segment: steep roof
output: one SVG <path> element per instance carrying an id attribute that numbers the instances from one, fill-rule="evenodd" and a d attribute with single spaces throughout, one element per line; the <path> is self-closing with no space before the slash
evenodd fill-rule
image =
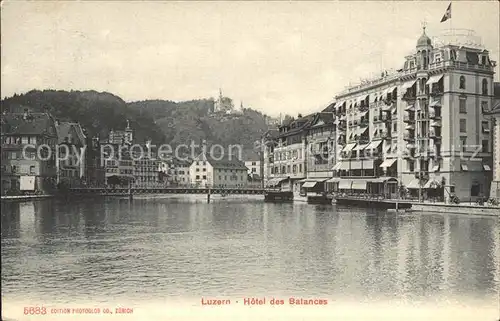
<path id="1" fill-rule="evenodd" d="M 259 155 L 256 151 L 252 150 L 245 150 L 243 151 L 242 160 L 245 161 L 258 161 L 260 160 L 260 156 Z"/>
<path id="2" fill-rule="evenodd" d="M 84 145 L 86 140 L 86 137 L 81 127 L 78 123 L 66 122 L 62 122 L 56 125 L 56 129 L 58 138 L 58 143 L 61 144 L 68 141 L 68 140 L 75 139 L 74 143 Z"/>
<path id="3" fill-rule="evenodd" d="M 227 157 L 225 156 L 221 159 L 217 158 L 219 157 L 214 157 L 211 156 L 207 157 L 207 161 L 215 168 L 234 169 L 248 170 L 248 169 L 242 161 L 238 160 L 235 156 L 231 157 Z"/>
<path id="4" fill-rule="evenodd" d="M 30 113 L 26 115 L 18 114 L 6 114 L 2 115 L 2 134 L 27 135 L 56 135 L 55 124 L 54 120 L 49 114 L 45 113 Z"/>
<path id="5" fill-rule="evenodd" d="M 290 125 L 290 129 L 286 132 L 280 134 L 279 137 L 285 137 L 299 133 L 306 130 L 309 127 L 315 116 L 315 112 L 314 114 L 310 114 L 303 117 L 301 117 L 293 121 Z"/>
<path id="6" fill-rule="evenodd" d="M 196 158 L 200 160 L 205 160 L 210 163 L 211 166 L 215 168 L 231 169 L 235 169 L 248 170 L 243 161 L 239 160 L 236 155 L 212 155 L 208 153 L 202 153 Z"/>

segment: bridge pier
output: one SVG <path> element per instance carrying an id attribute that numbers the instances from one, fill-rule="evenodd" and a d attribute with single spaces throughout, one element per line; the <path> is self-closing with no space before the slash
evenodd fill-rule
<path id="1" fill-rule="evenodd" d="M 210 203 L 210 199 L 211 191 L 212 190 L 208 189 L 207 198 L 207 203 Z"/>

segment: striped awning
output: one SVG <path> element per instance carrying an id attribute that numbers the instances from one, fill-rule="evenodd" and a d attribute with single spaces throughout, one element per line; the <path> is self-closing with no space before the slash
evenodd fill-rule
<path id="1" fill-rule="evenodd" d="M 367 149 L 372 150 L 378 148 L 379 146 L 382 142 L 381 140 L 378 140 L 370 142 L 366 148 Z"/>
<path id="2" fill-rule="evenodd" d="M 338 188 L 341 189 L 349 189 L 350 191 L 352 184 L 352 180 L 346 179 L 342 179 L 339 181 L 339 185 Z"/>
<path id="3" fill-rule="evenodd" d="M 398 160 L 394 158 L 392 159 L 387 159 L 379 166 L 382 168 L 388 168 L 392 166 L 392 165 Z"/>
<path id="4" fill-rule="evenodd" d="M 302 186 L 302 188 L 311 188 L 315 186 L 318 182 L 314 181 L 309 181 L 305 182 Z"/>
<path id="5" fill-rule="evenodd" d="M 405 82 L 402 86 L 402 92 L 404 92 L 408 89 L 412 87 L 416 82 L 416 80 L 412 80 L 412 81 Z"/>
<path id="6" fill-rule="evenodd" d="M 266 184 L 266 187 L 274 187 L 278 185 L 283 181 L 287 179 L 288 178 L 274 178 L 269 180 L 268 180 Z"/>
<path id="7" fill-rule="evenodd" d="M 356 143 L 349 143 L 351 144 L 347 144 L 342 150 L 342 152 L 348 152 L 352 150 L 356 145 Z"/>
<path id="8" fill-rule="evenodd" d="M 443 77 L 442 73 L 441 75 L 437 75 L 431 76 L 427 82 L 426 81 L 426 85 L 430 85 L 431 84 L 436 83 L 441 80 L 442 76 Z"/>
<path id="9" fill-rule="evenodd" d="M 437 188 L 441 186 L 440 180 L 439 178 L 435 178 L 426 182 L 424 186 L 422 187 L 425 189 L 433 189 Z"/>
<path id="10" fill-rule="evenodd" d="M 406 187 L 409 189 L 419 189 L 420 185 L 419 184 L 419 179 L 413 179 Z"/>
<path id="11" fill-rule="evenodd" d="M 337 162 L 332 168 L 333 171 L 335 171 L 339 170 L 342 164 L 342 162 Z"/>
<path id="12" fill-rule="evenodd" d="M 360 179 L 356 179 L 352 181 L 352 187 L 350 187 L 354 190 L 366 190 L 367 188 L 367 180 Z"/>

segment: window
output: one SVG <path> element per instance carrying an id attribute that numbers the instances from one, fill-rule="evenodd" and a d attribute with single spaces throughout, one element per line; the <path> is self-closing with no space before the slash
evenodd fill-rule
<path id="1" fill-rule="evenodd" d="M 490 152 L 489 151 L 489 140 L 482 140 L 482 148 L 481 152 L 486 153 Z"/>
<path id="2" fill-rule="evenodd" d="M 393 131 L 396 132 L 397 130 L 397 122 L 394 122 L 393 125 Z"/>
<path id="3" fill-rule="evenodd" d="M 465 89 L 466 87 L 466 80 L 464 76 L 460 76 L 459 88 L 461 89 Z"/>
<path id="4" fill-rule="evenodd" d="M 252 168 L 252 172 L 255 173 L 256 173 L 256 168 Z"/>
<path id="5" fill-rule="evenodd" d="M 256 166 L 256 162 L 252 162 L 252 165 L 255 166 Z"/>
<path id="6" fill-rule="evenodd" d="M 206 178 L 206 175 L 203 175 L 203 179 L 206 180 L 207 176 Z"/>
<path id="7" fill-rule="evenodd" d="M 482 82 L 482 95 L 488 95 L 488 83 L 487 79 L 483 79 Z"/>
<path id="8" fill-rule="evenodd" d="M 17 166 L 13 165 L 11 167 L 11 172 L 13 173 L 17 173 L 18 171 L 18 170 Z"/>
<path id="9" fill-rule="evenodd" d="M 481 109 L 483 113 L 487 112 L 489 111 L 488 102 L 486 101 L 481 101 Z"/>
<path id="10" fill-rule="evenodd" d="M 464 114 L 467 113 L 466 106 L 466 99 L 461 97 L 459 100 L 459 112 Z"/>
<path id="11" fill-rule="evenodd" d="M 482 132 L 485 133 L 489 133 L 490 131 L 489 126 L 489 122 L 487 121 L 482 121 Z"/>
<path id="12" fill-rule="evenodd" d="M 463 133 L 467 132 L 466 119 L 460 119 L 459 128 L 460 128 L 460 132 Z"/>
<path id="13" fill-rule="evenodd" d="M 26 136 L 22 136 L 22 144 L 28 144 L 29 142 L 28 137 Z"/>
<path id="14" fill-rule="evenodd" d="M 460 140 L 463 153 L 464 152 L 466 151 L 467 143 L 467 137 L 460 137 Z"/>
<path id="15" fill-rule="evenodd" d="M 408 167 L 410 172 L 414 172 L 415 168 L 415 165 L 413 160 L 409 160 L 408 163 Z"/>
<path id="16" fill-rule="evenodd" d="M 480 192 L 480 185 L 477 183 L 473 183 L 471 186 L 470 194 L 472 197 L 479 196 Z"/>
<path id="17" fill-rule="evenodd" d="M 200 177 L 199 175 L 196 175 L 196 178 L 197 180 L 201 178 Z"/>
<path id="18" fill-rule="evenodd" d="M 199 168 L 196 168 L 196 172 L 199 172 Z"/>
<path id="19" fill-rule="evenodd" d="M 202 171 L 205 172 L 206 172 L 206 168 L 203 168 Z"/>
<path id="20" fill-rule="evenodd" d="M 299 164 L 299 173 L 303 172 L 302 171 L 302 164 Z"/>

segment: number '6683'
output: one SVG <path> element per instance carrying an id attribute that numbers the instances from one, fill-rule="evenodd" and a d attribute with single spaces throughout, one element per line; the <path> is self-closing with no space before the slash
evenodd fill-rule
<path id="1" fill-rule="evenodd" d="M 24 315 L 45 315 L 47 312 L 45 307 L 24 307 Z"/>

